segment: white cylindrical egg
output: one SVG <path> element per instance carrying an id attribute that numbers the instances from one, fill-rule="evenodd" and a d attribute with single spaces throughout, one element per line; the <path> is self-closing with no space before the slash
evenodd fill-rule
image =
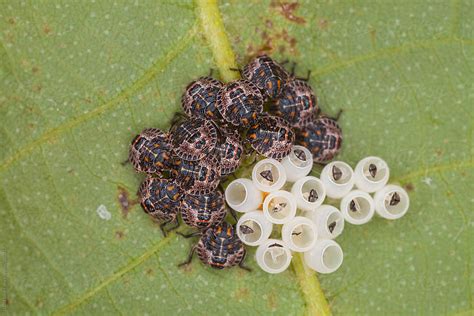
<path id="1" fill-rule="evenodd" d="M 307 176 L 296 181 L 293 185 L 291 191 L 295 198 L 299 209 L 306 211 L 313 211 L 322 204 L 326 196 L 326 191 L 325 187 L 322 182 L 318 178 L 311 176 Z"/>
<path id="2" fill-rule="evenodd" d="M 261 269 L 269 273 L 275 274 L 280 273 L 286 270 L 289 266 L 292 258 L 292 254 L 290 250 L 283 241 L 274 239 L 268 239 L 262 244 L 257 248 L 256 255 L 256 259 L 257 263 Z"/>
<path id="3" fill-rule="evenodd" d="M 241 241 L 246 244 L 250 246 L 256 246 L 261 244 L 265 242 L 270 236 L 272 232 L 273 225 L 264 215 L 262 211 L 252 211 L 246 213 L 240 217 L 236 226 L 237 234 Z"/>
<path id="4" fill-rule="evenodd" d="M 268 220 L 273 223 L 278 224 L 283 224 L 293 219 L 296 214 L 297 206 L 295 198 L 292 194 L 286 191 L 281 190 L 279 191 L 273 192 L 267 195 L 263 203 L 263 213 Z"/>
<path id="5" fill-rule="evenodd" d="M 310 219 L 315 223 L 318 234 L 318 238 L 323 239 L 333 239 L 340 235 L 344 228 L 344 218 L 342 214 L 336 207 L 329 205 L 322 205 L 314 211 L 309 212 L 305 212 L 304 216 Z"/>
<path id="6" fill-rule="evenodd" d="M 257 189 L 264 192 L 271 192 L 276 191 L 282 188 L 285 183 L 287 178 L 285 170 L 281 163 L 274 159 L 267 158 L 260 161 L 255 165 L 252 171 L 252 180 Z"/>
<path id="7" fill-rule="evenodd" d="M 409 206 L 409 197 L 407 193 L 404 189 L 399 186 L 395 185 L 388 185 L 383 188 L 375 193 L 374 197 L 375 205 L 375 209 L 378 215 L 386 219 L 395 220 L 393 219 L 398 219 L 405 215 L 408 210 Z"/>
<path id="8" fill-rule="evenodd" d="M 333 161 L 325 166 L 322 171 L 320 178 L 324 185 L 326 189 L 326 195 L 331 198 L 337 199 L 341 198 L 351 191 L 354 185 L 354 172 L 352 168 L 346 163 L 341 161 Z"/>
<path id="9" fill-rule="evenodd" d="M 231 182 L 227 187 L 225 191 L 225 199 L 228 205 L 233 209 L 239 212 L 247 212 L 258 209 L 262 202 L 263 198 L 263 193 L 257 189 L 251 180 L 243 178 L 239 178 Z"/>
<path id="10" fill-rule="evenodd" d="M 343 259 L 343 252 L 341 247 L 335 241 L 328 239 L 324 239 L 322 240 L 318 240 L 312 249 L 304 253 L 304 260 L 307 266 L 319 273 L 327 274 L 334 272 L 342 265 Z"/>
<path id="11" fill-rule="evenodd" d="M 360 190 L 370 193 L 372 193 L 384 187 L 388 182 L 390 173 L 389 168 L 386 162 L 382 159 L 374 156 L 370 156 L 363 159 L 357 164 L 354 170 L 354 178 L 356 187 Z"/>
<path id="12" fill-rule="evenodd" d="M 340 202 L 340 210 L 345 220 L 350 223 L 356 225 L 361 225 L 366 223 L 370 221 L 374 215 L 375 209 L 374 201 L 372 197 L 366 192 L 358 190 L 353 190 L 346 195 Z"/>
<path id="13" fill-rule="evenodd" d="M 287 181 L 294 182 L 303 177 L 309 174 L 313 166 L 313 160 L 311 152 L 306 148 L 302 146 L 294 145 L 289 155 L 284 158 L 281 162 L 286 172 Z"/>
<path id="14" fill-rule="evenodd" d="M 304 252 L 310 250 L 314 245 L 318 236 L 316 230 L 316 226 L 310 219 L 301 216 L 297 216 L 290 221 L 286 223 L 282 226 L 282 239 L 291 250 L 297 252 Z"/>

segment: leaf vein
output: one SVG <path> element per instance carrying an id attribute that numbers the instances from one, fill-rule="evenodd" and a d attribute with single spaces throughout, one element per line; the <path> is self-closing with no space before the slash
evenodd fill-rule
<path id="1" fill-rule="evenodd" d="M 155 245 L 148 250 L 140 256 L 130 262 L 122 268 L 105 279 L 96 286 L 62 307 L 53 313 L 53 315 L 63 315 L 68 313 L 72 311 L 85 302 L 93 297 L 93 296 L 112 283 L 116 281 L 130 271 L 137 267 L 148 259 L 154 254 L 159 252 L 164 246 L 168 244 L 175 235 L 176 234 L 172 233 L 166 237 L 162 239 Z"/>
<path id="2" fill-rule="evenodd" d="M 7 170 L 10 165 L 17 161 L 27 153 L 53 138 L 59 136 L 77 126 L 94 118 L 115 107 L 135 94 L 135 93 L 143 88 L 170 64 L 189 44 L 197 32 L 197 27 L 195 24 L 186 34 L 184 37 L 177 41 L 177 45 L 145 71 L 141 78 L 128 87 L 124 89 L 113 98 L 91 111 L 78 116 L 67 122 L 47 131 L 41 136 L 35 140 L 27 144 L 18 150 L 11 156 L 5 159 L 0 167 L 0 172 Z"/>

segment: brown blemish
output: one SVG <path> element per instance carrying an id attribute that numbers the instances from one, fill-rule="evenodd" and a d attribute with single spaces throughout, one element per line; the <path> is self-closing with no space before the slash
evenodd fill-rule
<path id="1" fill-rule="evenodd" d="M 130 200 L 128 191 L 124 188 L 119 186 L 118 189 L 118 193 L 117 198 L 122 211 L 123 218 L 127 218 L 128 214 L 129 214 L 130 210 L 137 202 L 136 200 Z"/>
<path id="2" fill-rule="evenodd" d="M 284 29 L 280 31 L 273 31 L 267 29 L 260 31 L 257 30 L 256 33 L 260 33 L 260 36 L 262 40 L 262 44 L 255 46 L 251 43 L 247 48 L 247 55 L 251 58 L 262 54 L 266 54 L 270 55 L 278 50 L 282 54 L 288 51 L 290 54 L 297 55 L 297 42 L 296 38 L 289 35 L 288 31 Z"/>
<path id="3" fill-rule="evenodd" d="M 10 305 L 11 303 L 11 301 L 7 298 L 5 298 L 4 303 L 5 301 L 5 305 Z"/>
<path id="4" fill-rule="evenodd" d="M 151 276 L 155 275 L 154 274 L 154 270 L 152 268 L 148 268 L 146 271 L 146 275 Z"/>
<path id="5" fill-rule="evenodd" d="M 410 192 L 414 190 L 414 185 L 411 183 L 407 183 L 404 187 L 407 192 Z"/>
<path id="6" fill-rule="evenodd" d="M 182 269 L 185 273 L 191 273 L 193 270 L 192 263 L 188 264 L 187 264 L 178 268 Z"/>
<path id="7" fill-rule="evenodd" d="M 435 152 L 438 157 L 442 156 L 443 152 L 443 150 L 442 149 L 439 149 L 435 150 Z"/>
<path id="8" fill-rule="evenodd" d="M 32 67 L 32 72 L 33 74 L 37 74 L 39 71 L 40 70 L 39 67 L 35 66 Z"/>
<path id="9" fill-rule="evenodd" d="M 38 299 L 36 302 L 36 307 L 41 308 L 42 308 L 44 304 L 42 300 Z"/>
<path id="10" fill-rule="evenodd" d="M 277 298 L 276 294 L 272 291 L 268 296 L 267 301 L 269 308 L 274 311 L 277 309 Z"/>
<path id="11" fill-rule="evenodd" d="M 32 86 L 32 91 L 37 93 L 41 92 L 42 88 L 42 85 L 41 84 L 37 84 Z"/>
<path id="12" fill-rule="evenodd" d="M 49 35 L 52 31 L 51 27 L 47 24 L 44 24 L 43 27 L 43 32 L 47 35 Z"/>
<path id="13" fill-rule="evenodd" d="M 236 299 L 240 301 L 246 299 L 250 296 L 250 292 L 248 288 L 238 288 L 234 295 Z"/>
<path id="14" fill-rule="evenodd" d="M 375 48 L 376 46 L 376 29 L 372 27 L 369 28 L 369 32 L 372 48 Z"/>
<path id="15" fill-rule="evenodd" d="M 307 22 L 306 21 L 303 17 L 295 15 L 295 11 L 297 10 L 299 6 L 299 2 L 285 2 L 274 0 L 272 0 L 270 5 L 271 7 L 276 9 L 280 14 L 288 20 L 295 23 L 300 24 L 304 24 Z"/>
<path id="16" fill-rule="evenodd" d="M 115 237 L 120 240 L 122 240 L 124 238 L 125 234 L 123 231 L 116 231 L 115 233 Z"/>
<path id="17" fill-rule="evenodd" d="M 319 19 L 318 22 L 318 27 L 322 30 L 326 30 L 329 25 L 329 21 L 325 19 Z"/>
<path id="18" fill-rule="evenodd" d="M 14 17 L 10 17 L 9 19 L 8 17 L 8 23 L 12 25 L 15 25 L 16 23 L 16 19 Z"/>

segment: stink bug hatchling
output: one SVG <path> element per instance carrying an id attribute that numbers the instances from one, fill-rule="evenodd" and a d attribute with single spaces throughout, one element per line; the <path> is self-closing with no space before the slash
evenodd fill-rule
<path id="1" fill-rule="evenodd" d="M 221 172 L 222 176 L 230 174 L 236 170 L 239 166 L 241 162 L 243 154 L 243 147 L 242 140 L 238 132 L 229 128 L 221 127 L 219 129 L 219 133 L 218 144 L 216 148 L 220 154 Z"/>
<path id="2" fill-rule="evenodd" d="M 223 120 L 222 119 L 216 106 L 217 98 L 218 93 L 223 86 L 222 82 L 210 77 L 202 77 L 190 83 L 186 88 L 181 101 L 184 112 L 191 117 L 197 117 L 217 121 Z"/>
<path id="3" fill-rule="evenodd" d="M 128 159 L 132 164 L 137 172 L 143 172 L 151 174 L 160 174 L 162 171 L 170 169 L 172 165 L 172 153 L 169 136 L 165 133 L 158 129 L 153 128 L 149 128 L 144 130 L 132 140 L 129 151 L 129 157 Z"/>
<path id="4" fill-rule="evenodd" d="M 266 157 L 281 160 L 289 154 L 293 145 L 295 139 L 295 135 L 291 128 L 286 121 L 279 117 L 266 115 L 260 117 L 258 121 L 248 129 L 247 134 L 247 139 L 254 150 L 255 150 L 260 154 Z"/>
<path id="5" fill-rule="evenodd" d="M 342 131 L 336 120 L 325 116 L 323 116 L 297 131 L 296 143 L 309 149 L 312 153 L 314 162 L 319 163 L 325 163 L 335 157 L 340 150 L 342 143 Z"/>
<path id="6" fill-rule="evenodd" d="M 188 225 L 202 230 L 214 225 L 221 223 L 227 213 L 225 207 L 223 195 L 219 190 L 217 190 L 208 194 L 199 195 L 185 194 L 181 204 L 181 216 L 184 222 Z"/>
<path id="7" fill-rule="evenodd" d="M 177 174 L 177 181 L 185 192 L 192 194 L 208 194 L 218 187 L 221 177 L 221 167 L 219 159 L 214 155 L 209 155 L 198 161 L 193 161 L 181 160 L 177 161 L 175 169 Z"/>
<path id="8" fill-rule="evenodd" d="M 289 75 L 285 69 L 267 55 L 260 55 L 248 63 L 244 68 L 242 73 L 242 77 L 254 83 L 260 90 L 266 99 L 268 98 L 273 99 L 279 97 L 289 77 Z"/>
<path id="9" fill-rule="evenodd" d="M 196 161 L 202 158 L 211 152 L 215 148 L 217 141 L 217 128 L 211 121 L 199 118 L 189 118 L 175 125 L 170 132 L 171 136 L 171 143 L 173 146 L 173 150 L 178 157 L 189 161 Z"/>
<path id="10" fill-rule="evenodd" d="M 263 97 L 256 85 L 247 80 L 236 80 L 225 85 L 221 90 L 218 96 L 217 103 L 218 109 L 224 120 L 235 126 L 247 126 L 254 123 L 257 119 L 257 118 L 263 110 Z"/>
<path id="11" fill-rule="evenodd" d="M 170 179 L 147 177 L 140 186 L 139 191 L 140 204 L 145 212 L 151 216 L 163 222 L 160 226 L 165 236 L 164 226 L 170 222 L 175 220 L 178 225 L 177 215 L 181 202 L 182 196 L 182 192 L 179 187 L 174 181 L 174 179 Z"/>
<path id="12" fill-rule="evenodd" d="M 288 82 L 283 89 L 281 96 L 274 101 L 271 106 L 271 111 L 276 115 L 283 118 L 289 122 L 292 127 L 303 127 L 312 121 L 318 115 L 319 111 L 316 97 L 311 88 L 305 81 L 299 79 L 295 79 Z"/>
<path id="13" fill-rule="evenodd" d="M 246 253 L 245 247 L 237 235 L 233 226 L 225 222 L 222 223 L 203 232 L 197 244 L 191 248 L 187 261 L 179 265 L 181 266 L 189 264 L 192 260 L 195 251 L 197 251 L 198 257 L 204 264 L 217 269 L 229 268 L 237 265 L 245 270 L 251 270 L 243 265 L 243 264 Z M 194 236 L 192 233 L 189 237 Z"/>

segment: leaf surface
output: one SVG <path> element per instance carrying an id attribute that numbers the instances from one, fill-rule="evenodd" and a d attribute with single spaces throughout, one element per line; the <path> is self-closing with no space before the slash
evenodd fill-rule
<path id="1" fill-rule="evenodd" d="M 234 54 L 239 64 L 258 51 L 270 52 L 274 58 L 297 61 L 297 72 L 304 76 L 311 69 L 311 83 L 317 91 L 323 110 L 332 114 L 343 108 L 344 146 L 340 159 L 353 165 L 367 155 L 380 155 L 391 165 L 391 181 L 403 184 L 411 196 L 410 212 L 401 220 L 392 222 L 379 219 L 360 227 L 348 225 L 339 241 L 345 252 L 344 266 L 334 274 L 317 276 L 334 314 L 452 314 L 473 311 L 472 230 L 472 160 L 473 48 L 472 2 L 329 2 L 301 1 L 297 3 L 224 1 L 219 7 L 223 21 L 233 49 L 221 60 L 201 8 L 192 2 L 163 1 L 127 2 L 17 2 L 1 3 L 0 18 L 0 83 L 1 143 L 0 234 L 7 284 L 7 310 L 13 313 L 66 313 L 173 314 L 267 314 L 298 315 L 310 310 L 319 293 L 316 278 L 306 278 L 298 267 L 276 276 L 260 272 L 253 259 L 248 261 L 254 271 L 212 271 L 195 261 L 189 269 L 178 269 L 175 265 L 185 259 L 192 242 L 172 236 L 163 239 L 157 225 L 149 220 L 135 202 L 135 193 L 142 177 L 123 165 L 131 138 L 146 126 L 167 129 L 187 83 L 217 67 L 228 78 L 225 68 Z M 96 212 L 102 204 L 107 214 Z"/>

